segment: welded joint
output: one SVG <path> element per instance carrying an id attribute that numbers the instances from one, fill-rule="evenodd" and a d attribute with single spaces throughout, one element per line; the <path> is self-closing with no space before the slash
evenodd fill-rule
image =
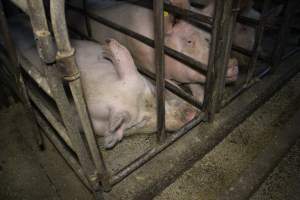
<path id="1" fill-rule="evenodd" d="M 65 80 L 68 81 L 73 81 L 78 79 L 79 77 L 80 79 L 80 73 L 77 67 L 76 61 L 75 58 L 75 49 L 71 47 L 71 51 L 58 51 L 56 57 L 57 62 L 62 64 L 62 72 Z"/>

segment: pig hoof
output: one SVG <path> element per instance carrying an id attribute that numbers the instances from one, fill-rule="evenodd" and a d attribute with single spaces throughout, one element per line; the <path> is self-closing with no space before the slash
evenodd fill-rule
<path id="1" fill-rule="evenodd" d="M 107 136 L 106 136 L 104 140 L 104 145 L 105 149 L 112 149 L 117 143 L 119 141 L 118 138 L 115 137 L 111 135 Z"/>

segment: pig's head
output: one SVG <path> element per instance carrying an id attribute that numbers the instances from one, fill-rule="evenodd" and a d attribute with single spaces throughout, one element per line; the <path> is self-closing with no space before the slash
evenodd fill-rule
<path id="1" fill-rule="evenodd" d="M 180 52 L 192 58 L 201 62 L 206 65 L 208 64 L 209 54 L 210 51 L 211 35 L 207 32 L 183 20 L 179 19 L 175 19 L 172 15 L 169 14 L 164 17 L 169 19 L 165 20 L 165 30 L 165 42 L 168 47 L 175 49 Z M 238 74 L 238 67 L 237 62 L 235 62 L 230 59 L 228 65 L 227 78 L 226 76 L 227 81 L 236 81 Z M 169 57 L 166 57 L 166 66 L 172 66 L 173 70 L 174 68 L 181 69 L 187 66 L 182 63 L 177 61 Z M 170 3 L 181 8 L 187 9 L 191 8 L 188 0 L 170 0 Z M 206 12 L 208 12 L 209 8 Z"/>

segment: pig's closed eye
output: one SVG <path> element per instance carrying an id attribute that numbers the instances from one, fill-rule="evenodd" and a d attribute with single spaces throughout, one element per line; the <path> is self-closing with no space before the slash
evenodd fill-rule
<path id="1" fill-rule="evenodd" d="M 187 42 L 190 44 L 193 42 L 190 40 Z"/>
<path id="2" fill-rule="evenodd" d="M 210 40 L 207 38 L 205 38 L 205 41 L 208 43 L 210 43 Z"/>

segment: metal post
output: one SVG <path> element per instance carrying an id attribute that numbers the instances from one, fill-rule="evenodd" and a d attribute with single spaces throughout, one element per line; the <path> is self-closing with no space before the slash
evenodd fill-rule
<path id="1" fill-rule="evenodd" d="M 250 62 L 248 66 L 248 71 L 246 81 L 246 86 L 250 83 L 253 77 L 256 67 L 258 57 L 260 52 L 259 49 L 261 43 L 263 38 L 264 29 L 265 21 L 266 14 L 269 8 L 270 8 L 271 0 L 265 0 L 264 3 L 262 12 L 258 26 L 256 27 L 255 36 L 255 42 L 252 50 L 252 54 Z"/>
<path id="2" fill-rule="evenodd" d="M 154 36 L 155 55 L 156 75 L 156 87 L 157 97 L 156 101 L 157 107 L 157 138 L 159 142 L 163 142 L 166 138 L 167 136 L 165 130 L 165 92 L 164 94 L 165 86 L 165 79 L 164 46 L 164 18 L 163 14 L 164 10 L 163 1 L 161 0 L 154 0 L 153 2 L 154 14 Z"/>
<path id="3" fill-rule="evenodd" d="M 223 91 L 225 84 L 225 75 L 231 47 L 232 40 L 231 39 L 233 28 L 233 23 L 236 17 L 232 12 L 233 4 L 233 0 L 229 0 L 227 1 L 223 0 L 219 0 L 215 2 L 214 19 L 210 52 L 208 67 L 207 81 L 206 84 L 204 102 L 204 107 L 207 113 L 209 121 L 212 121 L 216 112 L 218 112 L 221 106 L 221 99 L 223 95 Z"/>
<path id="4" fill-rule="evenodd" d="M 300 3 L 296 0 L 289 0 L 286 2 L 286 6 L 284 15 L 284 19 L 281 25 L 279 34 L 278 35 L 277 42 L 275 47 L 272 53 L 272 61 L 273 67 L 272 65 L 273 72 L 277 69 L 281 62 L 281 58 L 283 57 L 285 51 L 286 43 L 289 37 L 289 33 L 290 31 L 289 29 L 290 23 L 296 7 L 297 7 L 297 2 L 298 4 Z"/>
<path id="5" fill-rule="evenodd" d="M 83 94 L 81 83 L 80 74 L 78 70 L 77 65 L 75 58 L 75 49 L 71 46 L 69 38 L 66 24 L 65 13 L 65 0 L 59 0 L 57 1 L 51 1 L 50 5 L 51 13 L 51 20 L 54 34 L 58 50 L 57 55 L 57 59 L 60 64 L 62 64 L 64 72 L 64 79 L 68 81 L 69 85 L 74 101 L 77 110 L 81 121 L 82 127 L 84 131 L 85 136 L 93 161 L 93 162 L 96 167 L 100 180 L 98 180 L 98 177 L 94 177 L 94 183 L 96 184 L 97 181 L 101 181 L 104 190 L 110 190 L 109 179 L 109 175 L 106 168 L 101 152 L 99 151 L 95 136 L 92 127 L 89 116 L 87 111 L 86 104 Z"/>

